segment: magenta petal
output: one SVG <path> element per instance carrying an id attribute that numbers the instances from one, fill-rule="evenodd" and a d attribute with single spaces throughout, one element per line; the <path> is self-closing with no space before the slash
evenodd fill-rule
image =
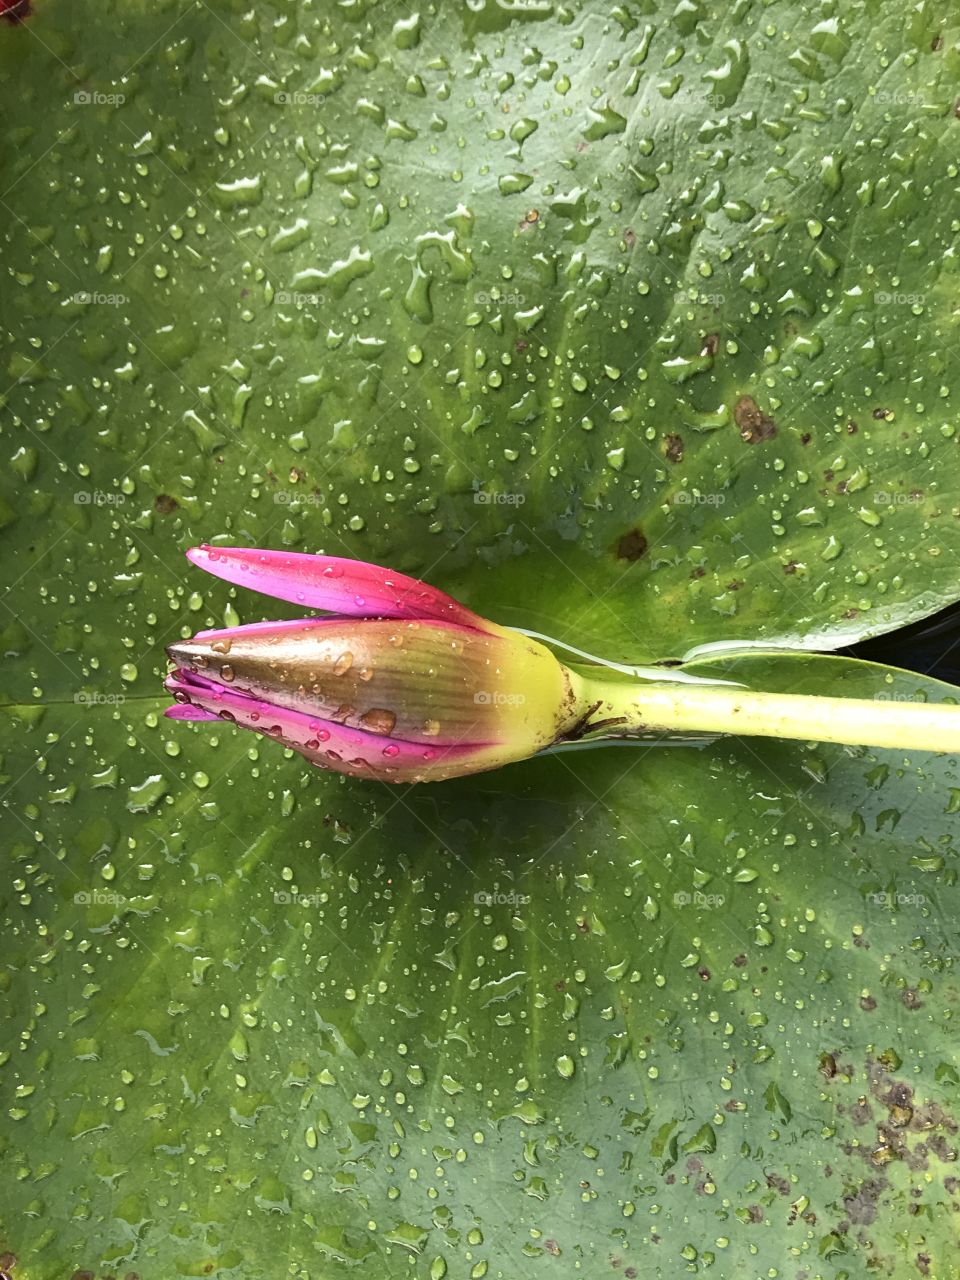
<path id="1" fill-rule="evenodd" d="M 472 743 L 428 746 L 356 729 L 303 712 L 280 707 L 218 684 L 194 672 L 179 669 L 166 677 L 165 686 L 170 692 L 191 701 L 177 704 L 185 708 L 189 705 L 210 713 L 210 718 L 224 719 L 276 739 L 283 745 L 298 751 L 315 764 L 335 771 L 394 782 L 416 781 L 457 773 L 456 764 L 484 749 Z"/>
<path id="2" fill-rule="evenodd" d="M 488 627 L 483 619 L 444 593 L 416 579 L 373 564 L 344 558 L 257 549 L 202 546 L 186 551 L 191 563 L 229 582 L 296 604 L 348 616 L 440 620 L 484 630 Z"/>
<path id="3" fill-rule="evenodd" d="M 218 715 L 191 704 L 176 704 L 165 709 L 164 716 L 169 719 L 181 721 L 215 721 L 219 719 Z"/>

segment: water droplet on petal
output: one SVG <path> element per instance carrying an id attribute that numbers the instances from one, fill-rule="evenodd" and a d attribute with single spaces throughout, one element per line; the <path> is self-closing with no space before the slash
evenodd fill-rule
<path id="1" fill-rule="evenodd" d="M 353 656 L 351 652 L 345 650 L 337 659 L 334 665 L 334 674 L 339 676 L 345 674 L 350 668 L 353 662 Z"/>
<path id="2" fill-rule="evenodd" d="M 397 718 L 395 713 L 389 710 L 380 708 L 371 708 L 360 717 L 360 724 L 366 729 L 372 732 L 384 735 L 389 735 L 395 727 Z"/>

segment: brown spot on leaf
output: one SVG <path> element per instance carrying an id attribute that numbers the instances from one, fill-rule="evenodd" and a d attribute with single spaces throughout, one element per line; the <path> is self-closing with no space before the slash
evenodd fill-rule
<path id="1" fill-rule="evenodd" d="M 885 420 L 889 415 L 889 410 L 885 408 L 875 407 L 872 411 L 872 417 L 876 420 Z"/>
<path id="2" fill-rule="evenodd" d="M 749 396 L 740 396 L 734 407 L 734 418 L 743 440 L 752 445 L 768 440 L 776 436 L 777 430 L 775 422 L 761 411 L 755 400 Z"/>
<path id="3" fill-rule="evenodd" d="M 668 460 L 673 463 L 678 463 L 682 461 L 684 454 L 684 443 L 682 437 L 677 434 L 668 434 L 665 438 L 665 455 Z"/>
<path id="4" fill-rule="evenodd" d="M 635 245 L 637 241 L 637 237 L 635 231 L 629 227 L 624 230 L 624 239 L 628 247 L 632 249 Z"/>
<path id="5" fill-rule="evenodd" d="M 716 333 L 706 334 L 703 340 L 700 352 L 701 356 L 714 356 L 719 349 L 720 343 L 720 336 Z"/>
<path id="6" fill-rule="evenodd" d="M 640 559 L 645 553 L 649 543 L 639 528 L 634 528 L 620 537 L 616 550 L 617 558 L 633 563 Z"/>
<path id="7" fill-rule="evenodd" d="M 705 576 L 706 571 L 702 566 L 697 566 L 690 572 L 689 577 L 694 580 L 699 579 Z"/>
<path id="8" fill-rule="evenodd" d="M 867 995 L 860 998 L 860 1009 L 866 1012 L 871 1012 L 875 1010 L 877 1006 L 877 1002 L 874 997 Z"/>
<path id="9" fill-rule="evenodd" d="M 179 508 L 179 504 L 175 498 L 165 493 L 162 493 L 157 495 L 154 501 L 154 508 L 157 513 L 164 516 L 169 514 Z"/>
<path id="10" fill-rule="evenodd" d="M 799 563 L 793 560 L 792 560 L 783 566 L 783 572 L 787 575 L 794 575 L 799 567 Z"/>
<path id="11" fill-rule="evenodd" d="M 848 420 L 846 424 L 846 430 L 848 434 L 853 435 L 857 433 L 859 429 L 857 423 L 852 420 Z"/>
<path id="12" fill-rule="evenodd" d="M 915 989 L 907 988 L 901 994 L 901 1000 L 905 1007 L 910 1010 L 915 1010 L 921 1008 L 923 1003 L 920 999 L 918 993 Z"/>

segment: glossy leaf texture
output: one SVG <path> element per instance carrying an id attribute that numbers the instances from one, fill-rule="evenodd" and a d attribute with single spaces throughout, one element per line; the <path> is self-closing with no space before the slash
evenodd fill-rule
<path id="1" fill-rule="evenodd" d="M 708 747 L 631 745 L 560 753 L 482 777 L 404 791 L 325 778 L 237 729 L 164 723 L 154 705 L 8 714 L 11 770 L 25 798 L 10 814 L 13 882 L 5 894 L 3 1228 L 28 1280 L 58 1280 L 71 1265 L 99 1274 L 230 1276 L 284 1269 L 311 1278 L 351 1274 L 536 1276 L 550 1264 L 655 1276 L 803 1271 L 831 1279 L 863 1275 L 944 1274 L 956 1228 L 956 823 L 960 786 L 955 760 L 729 740 Z M 823 656 L 704 663 L 697 671 L 765 686 L 901 699 L 944 696 L 935 682 Z"/>
<path id="2" fill-rule="evenodd" d="M 478 779 L 398 792 L 316 774 L 249 734 L 162 722 L 163 645 L 197 630 L 297 612 L 198 576 L 182 553 L 200 541 L 312 551 L 388 564 L 447 590 L 484 615 L 632 663 L 680 656 L 715 642 L 829 647 L 903 624 L 957 598 L 960 493 L 956 448 L 958 21 L 948 6 L 663 3 L 269 4 L 37 0 L 23 23 L 0 21 L 4 247 L 0 508 L 4 824 L 11 869 L 2 889 L 0 1247 L 17 1255 L 15 1278 L 295 1275 L 533 1278 L 559 1268 L 601 1274 L 947 1275 L 956 1233 L 956 761 L 746 741 L 573 750 Z M 933 681 L 821 656 L 704 661 L 697 669 L 767 687 L 895 699 L 950 696 Z"/>

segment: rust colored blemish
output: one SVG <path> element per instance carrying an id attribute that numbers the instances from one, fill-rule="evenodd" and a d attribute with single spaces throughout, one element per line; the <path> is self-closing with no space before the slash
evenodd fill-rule
<path id="1" fill-rule="evenodd" d="M 852 420 L 848 420 L 846 424 L 846 430 L 848 434 L 853 435 L 857 433 L 859 429 L 857 423 Z"/>
<path id="2" fill-rule="evenodd" d="M 635 231 L 629 227 L 624 230 L 624 239 L 628 247 L 632 249 L 635 245 L 637 241 L 637 237 Z"/>
<path id="3" fill-rule="evenodd" d="M 21 23 L 32 14 L 31 0 L 0 0 L 0 17 L 10 25 L 16 25 Z"/>
<path id="4" fill-rule="evenodd" d="M 798 562 L 792 560 L 783 566 L 783 572 L 787 575 L 794 575 L 796 572 L 799 566 Z"/>
<path id="5" fill-rule="evenodd" d="M 705 576 L 706 571 L 702 566 L 698 566 L 690 572 L 689 577 L 694 580 L 700 579 Z"/>
<path id="6" fill-rule="evenodd" d="M 886 420 L 891 412 L 885 408 L 877 407 L 872 410 L 872 417 L 876 420 Z"/>
<path id="7" fill-rule="evenodd" d="M 161 493 L 156 496 L 154 503 L 154 508 L 157 513 L 164 516 L 169 514 L 179 508 L 179 504 L 175 498 L 165 493 Z"/>
<path id="8" fill-rule="evenodd" d="M 734 419 L 744 442 L 753 445 L 771 439 L 777 435 L 776 423 L 761 411 L 755 400 L 749 396 L 740 396 L 734 407 Z"/>
<path id="9" fill-rule="evenodd" d="M 635 528 L 622 535 L 618 541 L 616 552 L 617 558 L 633 563 L 640 559 L 645 553 L 648 547 L 648 541 L 639 528 Z"/>
<path id="10" fill-rule="evenodd" d="M 910 1010 L 915 1010 L 921 1008 L 923 1003 L 920 999 L 918 993 L 915 989 L 907 988 L 901 994 L 901 1000 L 905 1007 Z"/>
<path id="11" fill-rule="evenodd" d="M 720 336 L 716 333 L 710 333 L 705 336 L 703 340 L 700 352 L 701 356 L 714 356 L 719 349 L 720 343 Z"/>
<path id="12" fill-rule="evenodd" d="M 800 437 L 801 444 L 805 446 L 809 443 L 812 438 L 810 432 L 804 432 Z"/>
<path id="13" fill-rule="evenodd" d="M 931 51 L 936 52 L 941 51 L 944 45 L 943 37 L 938 34 L 933 39 L 931 42 Z"/>
<path id="14" fill-rule="evenodd" d="M 876 998 L 869 996 L 863 996 L 860 1000 L 860 1009 L 866 1012 L 871 1012 L 875 1010 L 877 1006 Z"/>
<path id="15" fill-rule="evenodd" d="M 732 962 L 735 967 L 743 967 L 746 965 L 747 961 L 746 955 L 741 953 L 734 957 Z"/>
<path id="16" fill-rule="evenodd" d="M 668 460 L 673 463 L 678 463 L 682 461 L 684 454 L 684 443 L 682 437 L 677 434 L 668 434 L 665 438 L 665 455 Z"/>

